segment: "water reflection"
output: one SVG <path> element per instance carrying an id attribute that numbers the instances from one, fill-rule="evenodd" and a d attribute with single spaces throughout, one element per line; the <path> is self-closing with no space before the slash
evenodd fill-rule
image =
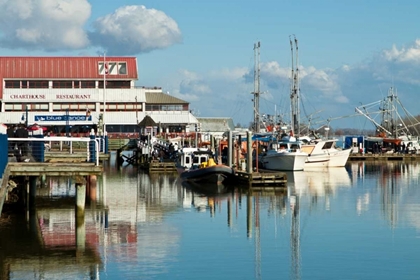
<path id="1" fill-rule="evenodd" d="M 316 278 L 358 278 L 347 266 L 361 267 L 358 259 L 366 253 L 380 259 L 380 253 L 389 250 L 386 229 L 380 226 L 384 220 L 389 229 L 407 230 L 411 228 L 420 229 L 420 197 L 418 190 L 420 167 L 417 162 L 351 163 L 344 168 L 325 169 L 288 173 L 288 183 L 286 188 L 266 191 L 248 189 L 241 186 L 222 186 L 211 194 L 198 186 L 179 181 L 178 175 L 144 173 L 129 165 L 118 168 L 111 163 L 106 166 L 106 173 L 98 179 L 94 199 L 88 200 L 83 221 L 78 219 L 74 205 L 75 190 L 73 178 L 48 178 L 46 186 L 39 189 L 36 210 L 0 223 L 0 266 L 2 279 L 77 278 L 103 279 L 136 278 L 168 279 L 174 274 L 184 279 L 195 279 L 197 275 L 192 268 L 206 266 L 216 267 L 220 269 L 207 271 L 207 276 L 219 279 L 267 279 L 273 274 L 299 280 L 304 275 L 312 275 Z M 407 233 L 403 242 L 394 236 L 393 243 L 407 250 L 418 242 L 416 235 L 409 235 L 410 244 L 406 245 Z M 399 252 L 395 252 L 382 262 L 398 264 Z M 313 260 L 321 257 L 325 260 L 325 266 L 319 262 L 314 269 Z M 380 278 L 380 274 L 371 274 L 367 269 L 364 275 Z M 337 267 L 338 272 L 326 268 L 327 264 Z M 197 255 L 198 248 L 206 253 Z M 228 267 L 218 265 L 229 262 Z M 370 243 L 373 235 L 376 244 Z M 348 243 L 354 247 L 349 251 Z"/>

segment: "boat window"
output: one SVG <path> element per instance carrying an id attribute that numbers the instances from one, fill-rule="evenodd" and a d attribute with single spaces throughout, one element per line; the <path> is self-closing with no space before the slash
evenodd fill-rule
<path id="1" fill-rule="evenodd" d="M 203 156 L 200 158 L 200 163 L 206 162 L 207 161 L 207 157 Z"/>
<path id="2" fill-rule="evenodd" d="M 327 141 L 324 145 L 322 149 L 331 149 L 332 145 L 333 147 L 334 142 L 332 141 L 328 142 Z"/>
<path id="3" fill-rule="evenodd" d="M 194 164 L 199 163 L 199 157 L 195 157 L 194 156 L 193 161 Z"/>
<path id="4" fill-rule="evenodd" d="M 279 145 L 281 150 L 286 149 L 287 149 L 287 144 L 281 144 Z"/>
<path id="5" fill-rule="evenodd" d="M 295 151 L 299 149 L 299 145 L 295 144 L 292 144 L 291 146 L 291 150 Z"/>
<path id="6" fill-rule="evenodd" d="M 188 156 L 186 157 L 185 158 L 185 164 L 190 164 L 190 157 Z"/>

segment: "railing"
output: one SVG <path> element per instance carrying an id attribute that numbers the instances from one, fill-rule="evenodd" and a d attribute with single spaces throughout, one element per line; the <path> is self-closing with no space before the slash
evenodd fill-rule
<path id="1" fill-rule="evenodd" d="M 89 162 L 92 158 L 91 154 L 91 150 L 95 153 L 95 162 L 98 167 L 99 163 L 99 147 L 101 139 L 64 137 L 54 136 L 53 137 L 35 138 L 36 137 L 22 138 L 8 138 L 9 148 L 8 146 L 9 153 L 16 154 L 22 156 L 27 156 L 32 155 L 35 159 L 40 158 L 43 160 L 45 151 L 50 151 L 52 152 L 57 151 L 61 152 L 66 151 L 70 154 L 80 153 L 85 155 L 87 161 Z M 90 143 L 94 141 L 94 149 L 91 149 Z M 75 143 L 79 143 L 79 147 L 74 150 Z"/>

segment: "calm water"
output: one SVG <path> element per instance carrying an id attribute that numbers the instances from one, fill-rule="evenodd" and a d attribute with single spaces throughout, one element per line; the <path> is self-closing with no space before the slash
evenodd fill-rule
<path id="1" fill-rule="evenodd" d="M 72 180 L 64 178 L 48 179 L 46 187 L 40 188 L 36 213 L 13 217 L 0 223 L 0 279 L 419 279 L 420 217 L 420 188 L 419 183 L 420 165 L 416 163 L 391 162 L 379 164 L 351 162 L 346 168 L 289 173 L 288 187 L 278 191 L 247 191 L 237 188 L 223 195 L 204 195 L 189 186 L 182 185 L 177 176 L 160 174 L 152 176 L 141 173 L 131 166 L 116 167 L 108 163 L 104 177 L 98 179 L 97 200 L 88 204 L 84 222 L 76 221 L 74 206 L 75 189 Z"/>

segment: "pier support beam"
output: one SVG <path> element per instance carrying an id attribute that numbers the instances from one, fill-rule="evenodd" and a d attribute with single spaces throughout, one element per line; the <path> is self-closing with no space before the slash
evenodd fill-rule
<path id="1" fill-rule="evenodd" d="M 88 186 L 87 190 L 87 194 L 90 201 L 96 201 L 97 197 L 97 176 L 95 175 L 91 175 L 87 177 Z"/>
<path id="2" fill-rule="evenodd" d="M 252 173 L 253 164 L 252 159 L 252 134 L 249 130 L 247 133 L 247 165 L 246 172 L 250 174 Z"/>
<path id="3" fill-rule="evenodd" d="M 78 252 L 83 252 L 85 249 L 86 238 L 85 221 L 85 212 L 86 190 L 86 184 L 78 183 L 76 183 L 76 209 L 75 213 L 76 223 L 76 244 Z"/>
<path id="4" fill-rule="evenodd" d="M 233 135 L 231 130 L 229 130 L 228 133 L 228 154 L 227 165 L 230 167 L 232 167 L 232 163 L 233 147 L 233 141 L 232 137 Z"/>
<path id="5" fill-rule="evenodd" d="M 29 182 L 28 199 L 28 207 L 29 209 L 33 209 L 35 206 L 36 191 L 37 181 L 37 177 L 35 176 L 30 176 L 29 178 Z"/>

